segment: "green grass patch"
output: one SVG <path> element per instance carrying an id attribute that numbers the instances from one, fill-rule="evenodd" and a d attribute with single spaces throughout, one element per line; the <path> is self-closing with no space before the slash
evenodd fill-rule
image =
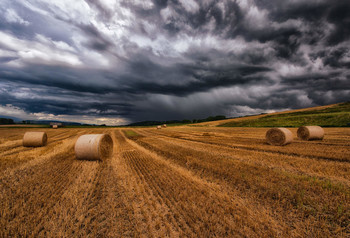
<path id="1" fill-rule="evenodd" d="M 132 139 L 137 138 L 142 136 L 136 132 L 132 130 L 126 130 L 124 131 L 123 131 L 126 137 L 130 139 Z"/>
<path id="2" fill-rule="evenodd" d="M 332 107 L 320 110 L 314 110 L 299 112 L 294 112 L 277 115 L 267 115 L 260 118 L 242 121 L 234 122 L 230 122 L 218 125 L 224 127 L 297 127 L 305 125 L 317 125 L 325 127 L 350 127 L 350 102 L 347 102 L 336 105 Z"/>
<path id="3" fill-rule="evenodd" d="M 58 127 L 61 128 L 114 128 L 117 126 L 106 126 L 94 125 L 96 126 L 92 125 L 65 125 L 62 127 Z"/>
<path id="4" fill-rule="evenodd" d="M 164 124 L 165 123 L 161 124 L 162 123 L 155 125 L 146 125 L 138 126 L 134 126 L 130 125 L 132 126 L 126 125 L 128 126 L 123 126 L 121 127 L 130 128 L 156 128 L 159 124 L 160 126 Z M 190 127 L 192 123 L 172 123 L 170 124 L 166 124 L 167 127 L 175 127 L 179 126 L 190 125 Z"/>

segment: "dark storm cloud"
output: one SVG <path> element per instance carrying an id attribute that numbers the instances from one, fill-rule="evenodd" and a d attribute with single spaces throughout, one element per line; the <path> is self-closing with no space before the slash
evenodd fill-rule
<path id="1" fill-rule="evenodd" d="M 83 111 L 85 115 L 91 115 L 93 116 L 97 114 L 100 116 L 128 116 L 132 109 L 132 105 L 124 104 L 126 105 L 115 104 L 106 102 L 94 103 L 85 103 L 83 104 L 79 102 L 68 102 L 64 103 L 55 101 L 46 100 L 44 106 L 41 100 L 35 100 L 33 99 L 28 101 L 19 101 L 17 100 L 11 103 L 10 104 L 24 109 L 31 112 L 38 113 L 52 113 L 53 109 L 57 114 L 70 115 L 81 115 Z"/>
<path id="2" fill-rule="evenodd" d="M 89 25 L 80 24 L 82 25 L 77 25 L 77 27 L 81 29 L 87 36 L 90 39 L 88 44 L 87 45 L 91 50 L 104 51 L 109 50 L 107 49 L 113 45 L 113 43 L 111 42 L 102 35 L 96 27 L 91 24 Z"/>
<path id="3" fill-rule="evenodd" d="M 6 2 L 0 3 L 0 10 L 3 14 L 0 14 L 0 31 L 10 32 L 14 35 L 21 39 L 26 39 L 33 40 L 37 34 L 41 34 L 51 38 L 55 40 L 64 41 L 71 45 L 72 43 L 69 36 L 69 26 L 63 22 L 51 17 L 46 15 L 38 14 L 34 11 L 24 6 L 21 3 L 14 1 L 7 3 Z M 28 24 L 22 24 L 19 22 L 8 22 L 6 19 L 6 12 L 11 9 L 15 9 L 17 13 L 23 20 L 28 22 Z"/>
<path id="4" fill-rule="evenodd" d="M 112 78 L 108 84 L 100 85 L 99 83 L 103 76 L 103 72 L 89 71 L 82 72 L 64 67 L 58 67 L 34 65 L 22 71 L 10 71 L 7 69 L 0 69 L 0 78 L 5 81 L 35 85 L 41 85 L 54 88 L 58 88 L 72 91 L 98 94 L 115 93 L 121 94 L 125 93 L 138 94 L 154 93 L 170 95 L 182 96 L 197 92 L 207 91 L 213 88 L 244 84 L 248 84 L 254 81 L 262 81 L 267 79 L 263 77 L 257 77 L 255 74 L 272 70 L 266 67 L 240 65 L 236 65 L 221 67 L 201 67 L 197 65 L 184 65 L 180 64 L 176 65 L 171 68 L 165 68 L 150 62 L 144 61 L 138 61 L 131 64 L 131 68 L 139 71 L 138 79 L 131 75 L 122 75 L 117 78 Z M 194 79 L 191 81 L 186 81 L 180 84 L 163 84 L 148 80 L 155 77 L 159 78 L 174 77 L 182 77 L 186 79 Z M 91 83 L 87 84 L 84 79 L 90 78 Z"/>
<path id="5" fill-rule="evenodd" d="M 323 27 L 325 23 L 329 23 L 334 25 L 334 29 L 327 36 L 327 43 L 330 45 L 335 45 L 339 43 L 349 39 L 350 35 L 350 18 L 349 14 L 350 8 L 350 2 L 346 0 L 338 0 L 334 1 L 324 1 L 318 2 L 316 1 L 298 2 L 294 4 L 286 4 L 281 6 L 281 2 L 270 1 L 269 7 L 272 2 L 280 7 L 271 8 L 273 9 L 270 13 L 270 17 L 274 20 L 281 22 L 290 19 L 303 19 L 308 23 L 312 24 L 317 27 Z M 263 7 L 267 6 L 266 1 L 258 1 L 260 6 Z"/>
<path id="6" fill-rule="evenodd" d="M 119 1 L 107 3 L 101 0 L 70 1 L 15 2 L 6 0 L 0 4 L 0 87 L 0 106 L 11 104 L 29 113 L 43 113 L 59 115 L 85 115 L 110 118 L 117 117 L 132 121 L 195 118 L 218 114 L 224 114 L 230 116 L 263 112 L 267 110 L 277 110 L 313 106 L 349 100 L 350 34 L 350 2 L 345 0 L 326 1 L 252 1 L 183 1 L 177 0 L 159 1 Z"/>
<path id="7" fill-rule="evenodd" d="M 312 75 L 304 75 L 297 77 L 292 77 L 284 79 L 284 85 L 288 85 L 288 89 L 296 89 L 301 90 L 303 89 L 309 92 L 316 91 L 322 92 L 331 91 L 334 93 L 336 93 L 345 89 L 349 89 L 350 83 L 347 78 L 343 77 L 338 71 L 333 73 L 325 74 L 318 75 L 320 74 Z"/>
<path id="8" fill-rule="evenodd" d="M 163 84 L 151 82 L 147 82 L 139 83 L 135 84 L 133 88 L 138 88 L 145 92 L 157 94 L 162 94 L 180 96 L 185 96 L 193 93 L 200 92 L 204 92 L 214 88 L 220 87 L 224 87 L 243 84 L 251 84 L 251 83 L 265 80 L 267 79 L 263 77 L 251 76 L 260 72 L 269 71 L 269 69 L 264 67 L 244 66 L 237 67 L 234 66 L 230 68 L 222 69 L 217 69 L 211 68 L 207 69 L 196 66 L 180 65 L 178 72 L 178 76 L 186 76 L 193 79 L 193 80 L 184 84 L 179 85 Z"/>
<path id="9" fill-rule="evenodd" d="M 0 100 L 3 105 L 9 104 L 22 109 L 27 112 L 34 113 L 52 113 L 53 111 L 58 114 L 69 115 L 81 115 L 83 111 L 85 115 L 89 115 L 93 116 L 97 114 L 104 116 L 128 116 L 133 109 L 133 105 L 129 103 L 120 103 L 113 100 L 108 96 L 100 96 L 98 100 L 94 99 L 95 94 L 83 92 L 75 92 L 67 91 L 63 89 L 48 87 L 44 85 L 41 85 L 33 89 L 28 90 L 28 85 L 24 83 L 19 84 L 13 83 L 11 84 L 16 88 L 10 87 L 10 83 L 3 85 L 0 96 Z M 45 95 L 26 98 L 19 98 L 14 95 L 19 93 L 23 94 L 24 92 L 33 95 L 40 95 L 43 91 Z M 121 97 L 117 98 L 113 97 L 119 101 L 126 99 Z"/>
<path id="10" fill-rule="evenodd" d="M 350 8 L 350 2 L 348 1 L 344 2 L 331 8 L 331 9 L 327 17 L 327 20 L 331 23 L 335 25 L 335 29 L 332 33 L 328 38 L 328 42 L 330 45 L 334 45 L 349 39 L 350 37 L 350 14 L 349 16 Z"/>
<path id="11" fill-rule="evenodd" d="M 95 85 L 91 84 L 89 85 L 83 82 L 88 77 L 93 77 L 94 71 L 91 75 L 89 72 L 84 72 L 85 74 L 78 72 L 78 73 L 64 69 L 59 67 L 55 68 L 45 67 L 43 70 L 41 66 L 37 67 L 33 66 L 29 69 L 25 69 L 24 71 L 16 71 L 0 70 L 0 76 L 2 80 L 11 82 L 31 84 L 31 85 L 36 86 L 44 85 L 45 86 L 59 88 L 79 92 L 88 92 L 98 94 L 103 94 L 119 90 L 116 88 L 111 88 L 110 86 L 106 85 L 101 86 L 96 83 Z M 98 74 L 95 80 L 98 81 L 100 77 Z"/>

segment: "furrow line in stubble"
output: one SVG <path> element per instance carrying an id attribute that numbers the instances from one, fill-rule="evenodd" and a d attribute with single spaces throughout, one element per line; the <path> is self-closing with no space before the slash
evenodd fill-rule
<path id="1" fill-rule="evenodd" d="M 72 151 L 74 146 L 75 138 L 85 132 L 83 131 L 77 132 L 79 133 L 69 135 L 67 138 L 48 144 L 47 146 L 34 148 L 26 148 L 21 146 L 17 148 L 22 150 L 20 156 L 25 158 L 19 162 L 18 159 L 19 158 L 5 157 L 2 158 L 10 161 L 8 162 L 14 161 L 19 163 L 16 163 L 15 167 L 9 167 L 5 168 L 0 176 L 0 178 L 4 176 L 8 176 L 8 174 L 14 174 L 15 170 L 20 170 L 27 167 L 34 166 L 39 163 L 47 162 L 50 158 L 50 156 L 54 156 L 58 153 L 63 153 L 61 152 L 56 152 L 62 148 L 68 151 Z M 12 155 L 16 155 L 18 153 L 12 153 Z M 68 147 L 66 146 L 68 142 Z"/>
<path id="2" fill-rule="evenodd" d="M 64 192 L 66 188 L 72 181 L 70 175 L 74 173 L 74 169 L 72 165 L 72 160 L 70 158 L 73 154 L 64 154 L 62 155 L 58 155 L 56 158 L 52 158 L 53 164 L 47 164 L 40 169 L 36 169 L 31 172 L 30 171 L 17 178 L 18 182 L 14 183 L 12 180 L 2 181 L 2 191 L 4 191 L 2 198 L 3 203 L 7 204 L 12 207 L 9 214 L 1 219 L 8 219 L 8 223 L 13 225 L 15 229 L 22 223 L 22 219 L 27 218 L 26 224 L 31 227 L 25 227 L 29 229 L 27 230 L 40 229 L 42 228 L 36 226 L 41 223 L 42 218 L 34 214 L 36 210 L 44 214 L 51 208 L 52 208 Z M 15 216 L 10 214 L 18 214 Z M 22 189 L 15 189 L 20 187 Z"/>
<path id="3" fill-rule="evenodd" d="M 146 167 L 141 167 L 139 166 L 144 166 L 145 162 L 144 158 L 140 153 L 139 151 L 135 150 L 134 151 L 130 151 L 128 152 L 134 154 L 135 159 L 134 164 L 136 164 L 136 169 L 140 171 L 141 168 L 142 170 L 142 176 L 146 179 L 148 179 L 144 182 L 149 185 L 156 194 L 158 197 L 160 199 L 166 204 L 169 209 L 173 214 L 172 217 L 176 220 L 178 225 L 181 230 L 181 226 L 182 227 L 186 228 L 187 232 L 193 233 L 194 231 L 192 227 L 188 226 L 187 222 L 184 221 L 187 215 L 178 205 L 177 207 L 176 201 L 166 196 L 161 190 L 155 182 L 161 178 L 157 178 L 159 177 L 151 178 L 149 177 L 149 173 L 150 167 L 144 168 Z M 155 169 L 151 163 L 146 164 L 154 168 L 152 169 Z M 181 222 L 177 217 L 181 218 L 184 222 Z M 129 144 L 131 146 L 127 138 L 126 140 Z M 148 160 L 149 163 L 152 160 Z M 139 162 L 142 161 L 143 163 Z"/>
<path id="4" fill-rule="evenodd" d="M 129 189 L 132 188 L 129 192 L 131 191 L 132 197 L 128 196 L 133 202 L 133 206 L 135 211 L 134 215 L 137 221 L 146 220 L 148 225 L 150 222 L 150 220 L 147 212 L 152 213 L 153 216 L 158 216 L 158 221 L 160 218 L 164 215 L 159 213 L 155 207 L 156 201 L 157 200 L 161 207 L 167 207 L 161 198 L 157 197 L 152 191 L 146 182 L 145 183 L 144 177 L 137 169 L 136 171 L 134 166 L 130 166 L 133 160 L 138 159 L 132 155 L 127 152 L 134 151 L 131 146 L 125 139 L 119 130 L 114 133 L 114 137 L 118 141 L 119 151 L 121 155 L 120 160 L 123 171 L 126 176 L 127 181 L 127 186 Z M 139 234 L 144 234 L 146 230 L 147 232 L 151 232 L 152 228 L 149 224 L 146 228 L 145 222 L 143 222 L 136 226 Z M 163 222 L 167 230 L 166 236 L 170 235 L 170 227 L 167 222 Z M 176 221 L 171 221 L 169 223 L 174 225 L 176 230 L 179 230 L 176 227 Z M 165 208 L 165 210 L 169 211 L 169 208 Z M 169 221 L 169 217 L 165 218 Z M 143 218 L 139 217 L 142 216 Z"/>
<path id="5" fill-rule="evenodd" d="M 188 206 L 192 202 L 197 203 L 199 198 L 203 196 L 203 192 L 212 194 L 213 196 L 215 193 L 215 198 L 208 197 L 201 202 L 208 203 L 215 207 L 229 206 L 231 210 L 232 203 L 228 195 L 222 193 L 220 188 L 215 189 L 213 190 L 212 185 L 208 186 L 206 182 L 199 178 L 194 178 L 186 172 L 184 176 L 182 170 L 168 162 L 164 157 L 156 157 L 152 158 L 144 157 L 144 159 L 149 161 L 144 169 L 148 171 L 153 169 L 155 172 L 160 171 L 164 172 L 164 176 L 152 176 L 148 178 L 146 177 L 150 184 L 155 181 L 157 182 L 156 188 L 158 184 L 162 184 L 171 190 L 164 191 L 167 198 L 173 201 L 174 205 L 184 214 L 186 223 L 189 225 L 196 234 L 201 230 L 197 229 L 203 229 L 207 224 L 213 222 L 210 220 L 215 219 L 210 217 L 214 214 L 209 214 L 214 211 L 219 211 L 219 213 L 225 217 L 224 221 L 220 219 L 214 222 L 218 224 L 222 227 L 226 227 L 228 221 L 236 220 L 236 216 L 231 213 L 227 213 L 222 210 L 210 210 L 208 214 L 206 210 L 201 210 L 203 205 L 199 205 L 199 207 Z M 182 191 L 193 191 L 187 195 L 183 194 L 176 200 L 171 199 L 177 197 L 176 194 L 172 194 L 176 190 L 181 183 Z M 240 214 L 245 213 L 245 206 L 239 202 L 239 207 Z M 250 225 L 245 221 L 241 221 L 244 226 L 248 226 L 251 229 Z M 148 164 L 157 162 L 154 168 Z M 230 232 L 238 232 L 233 228 L 229 228 Z M 155 153 L 149 151 L 148 156 Z M 270 222 L 275 221 L 269 216 Z M 183 196 L 189 196 L 185 201 Z M 239 198 L 236 202 L 241 200 Z M 142 163 L 146 165 L 146 162 Z M 199 194 L 197 196 L 193 194 Z M 261 221 L 258 221 L 259 225 Z"/>
<path id="6" fill-rule="evenodd" d="M 170 194 L 163 193 L 162 197 L 164 196 L 169 199 L 176 208 L 181 212 L 186 223 L 191 229 L 192 231 L 196 233 L 200 232 L 200 227 L 205 225 L 207 221 L 202 220 L 201 216 L 198 216 L 198 214 L 204 215 L 204 220 L 205 219 L 213 219 L 211 218 L 207 218 L 208 214 L 205 215 L 203 214 L 207 212 L 199 211 L 203 208 L 195 208 L 188 205 L 188 199 L 185 203 L 187 204 L 185 208 L 184 205 L 186 204 L 180 203 L 185 201 L 182 200 L 178 201 L 173 198 L 172 190 L 169 190 Z M 163 168 L 164 174 L 163 176 L 146 176 L 146 177 L 150 184 L 153 184 L 155 190 L 158 186 L 158 184 L 167 184 L 166 187 L 170 185 L 177 187 L 181 183 L 183 188 L 185 185 L 183 184 L 184 180 L 187 186 L 186 191 L 192 191 L 192 193 L 199 192 L 198 195 L 202 196 L 201 194 L 204 190 L 197 190 L 198 184 L 193 183 L 182 177 L 177 174 L 170 173 L 168 169 Z M 153 169 L 148 166 L 143 169 L 147 171 Z M 190 200 L 195 199 L 192 195 L 188 194 Z M 155 171 L 159 171 L 160 169 L 157 165 L 154 169 Z M 214 206 L 218 206 L 217 202 L 212 201 Z M 153 159 L 149 159 L 149 163 L 154 161 Z M 226 219 L 231 215 L 226 214 Z M 220 223 L 223 221 L 219 220 L 218 223 Z M 224 223 L 220 226 L 225 226 Z M 157 184 L 154 184 L 156 180 Z"/>
<path id="7" fill-rule="evenodd" d="M 176 230 L 186 232 L 182 227 L 186 227 L 186 229 L 191 229 L 186 224 L 180 221 L 177 217 L 182 217 L 183 215 L 177 212 L 178 208 L 176 208 L 172 201 L 167 198 L 154 183 L 150 183 L 150 182 L 146 180 L 147 171 L 142 171 L 139 164 L 143 162 L 141 158 L 140 159 L 140 154 L 134 151 L 126 151 L 124 155 L 128 159 L 128 163 L 133 172 L 139 179 L 138 183 L 139 189 L 144 191 L 147 195 L 145 195 L 147 204 L 153 204 L 157 202 L 164 206 L 166 206 L 170 213 L 171 214 L 167 220 L 171 221 L 175 227 Z M 149 198 L 154 196 L 153 201 L 147 201 L 147 198 Z"/>
<path id="8" fill-rule="evenodd" d="M 54 140 L 49 139 L 47 145 L 43 147 L 32 148 L 30 147 L 23 147 L 22 145 L 22 141 L 21 141 L 18 143 L 12 148 L 5 150 L 7 151 L 0 155 L 3 156 L 10 156 L 19 153 L 21 153 L 34 150 L 45 150 L 50 149 L 58 143 L 55 142 L 59 142 L 61 141 L 72 137 L 76 135 L 70 135 L 59 138 L 58 138 Z"/>
<path id="9" fill-rule="evenodd" d="M 261 159 L 250 160 L 250 154 L 244 154 L 242 158 L 234 153 L 240 149 L 235 149 L 231 153 L 232 148 L 219 148 L 222 146 L 216 145 L 206 145 L 206 150 L 208 147 L 212 147 L 208 153 L 211 154 L 211 151 L 220 151 L 220 157 L 231 159 L 247 164 L 256 165 L 269 168 L 274 169 L 281 171 L 287 171 L 292 174 L 312 177 L 316 177 L 323 181 L 329 177 L 322 173 L 322 171 L 326 172 L 326 168 L 320 171 L 317 167 L 315 172 L 309 171 L 300 160 L 303 160 L 299 157 L 285 155 L 288 160 L 282 160 L 275 154 L 271 155 L 265 162 L 265 157 Z M 166 157 L 171 157 L 168 152 L 168 151 L 161 148 L 159 143 L 155 143 L 155 141 L 161 141 L 167 145 L 169 149 L 177 151 L 181 151 L 180 148 L 182 148 L 197 153 L 199 157 L 204 156 L 203 151 L 203 144 L 193 142 L 185 141 L 171 140 L 165 137 L 157 137 L 159 138 L 135 140 L 137 143 L 151 150 L 153 150 L 157 153 Z M 343 184 L 346 186 L 350 186 L 345 166 L 347 166 L 343 164 L 339 164 L 338 166 L 341 166 L 342 171 L 337 170 L 343 173 L 339 173 L 331 178 L 332 181 Z M 174 161 L 178 162 L 182 161 L 182 165 L 187 162 L 185 156 L 181 156 Z M 301 167 L 296 169 L 293 160 L 297 160 L 300 164 Z M 275 158 L 278 162 L 283 164 L 276 164 L 272 161 L 270 161 L 270 158 Z M 338 162 L 334 161 L 332 163 L 332 168 L 336 169 Z M 325 162 L 323 161 L 319 163 L 327 163 L 329 168 L 329 161 Z M 288 163 L 292 162 L 293 166 Z M 216 156 L 216 154 L 212 154 L 212 156 Z M 311 160 L 306 161 L 311 163 Z M 223 150 L 229 150 L 225 152 Z"/>
<path id="10" fill-rule="evenodd" d="M 160 152 L 164 153 L 161 155 L 164 156 L 168 157 L 168 158 L 172 156 L 171 154 L 168 154 L 163 151 Z M 324 190 L 324 193 L 322 194 L 326 194 L 328 192 Z M 302 182 L 298 180 L 297 180 L 294 182 L 299 182 L 297 181 Z M 175 158 L 174 158 L 175 160 L 178 156 Z M 321 186 L 320 184 L 319 186 Z M 338 194 L 337 196 L 339 196 Z"/>
<path id="11" fill-rule="evenodd" d="M 149 132 L 155 135 L 165 137 L 172 138 L 176 140 L 190 141 L 200 143 L 206 144 L 217 145 L 221 146 L 235 149 L 239 149 L 264 153 L 281 154 L 279 155 L 295 156 L 308 159 L 316 159 L 329 161 L 333 161 L 345 163 L 350 163 L 350 160 L 347 160 L 334 158 L 322 156 L 308 155 L 302 155 L 297 153 L 285 152 L 269 150 L 259 149 L 254 148 L 245 146 L 237 145 L 230 145 L 213 142 L 206 141 L 187 138 L 182 138 L 161 134 L 154 132 Z"/>

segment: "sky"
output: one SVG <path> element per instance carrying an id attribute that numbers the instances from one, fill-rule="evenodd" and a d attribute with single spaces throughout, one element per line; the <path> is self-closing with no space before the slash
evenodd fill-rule
<path id="1" fill-rule="evenodd" d="M 232 117 L 323 105 L 350 101 L 350 0 L 217 0 L 150 0 L 0 0 L 0 115 L 35 120 L 57 120 L 114 125 L 118 125 L 147 120 L 197 119 L 217 115 Z"/>

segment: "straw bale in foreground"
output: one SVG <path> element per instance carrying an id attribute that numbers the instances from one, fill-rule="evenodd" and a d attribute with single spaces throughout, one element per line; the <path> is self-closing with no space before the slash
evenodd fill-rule
<path id="1" fill-rule="evenodd" d="M 79 137 L 75 144 L 75 151 L 76 157 L 77 159 L 88 160 L 103 160 L 107 159 L 111 157 L 113 153 L 113 141 L 111 137 L 107 134 L 86 134 L 88 135 L 83 135 Z"/>
<path id="2" fill-rule="evenodd" d="M 291 131 L 285 128 L 271 128 L 273 129 L 269 129 L 266 134 L 266 140 L 268 144 L 279 146 L 285 145 L 291 143 L 293 139 L 293 135 Z"/>
<path id="3" fill-rule="evenodd" d="M 318 126 L 303 126 L 298 128 L 297 133 L 298 138 L 302 139 L 303 140 L 322 140 L 324 136 L 324 131 L 322 127 Z"/>
<path id="4" fill-rule="evenodd" d="M 23 137 L 23 146 L 28 147 L 38 147 L 45 146 L 47 143 L 47 134 L 44 132 L 26 132 Z"/>

